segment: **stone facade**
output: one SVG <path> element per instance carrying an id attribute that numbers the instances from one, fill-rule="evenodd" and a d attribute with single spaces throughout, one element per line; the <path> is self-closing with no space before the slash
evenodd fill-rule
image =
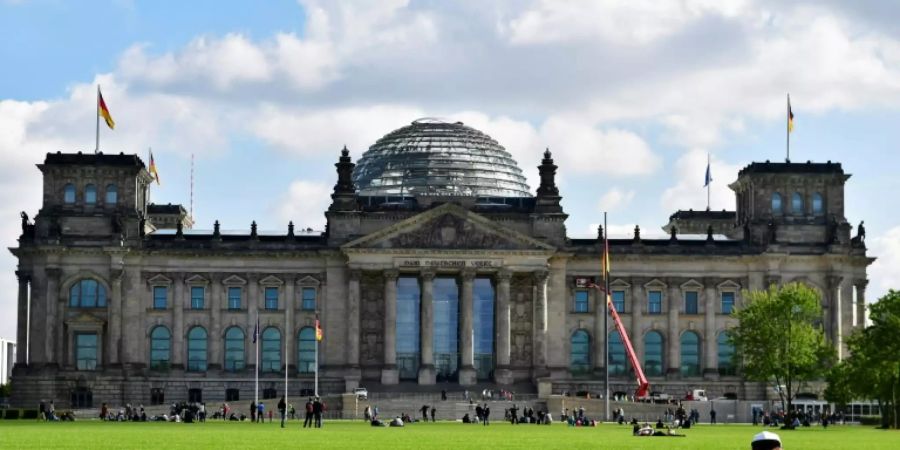
<path id="1" fill-rule="evenodd" d="M 541 185 L 534 197 L 479 202 L 472 198 L 415 196 L 400 203 L 358 194 L 350 178 L 354 166 L 346 148 L 336 165 L 338 177 L 325 233 L 295 233 L 292 225 L 281 235 L 258 234 L 254 224 L 247 235 L 220 234 L 217 222 L 212 232 L 182 232 L 192 224 L 178 206 L 175 232 L 170 222 L 155 225 L 146 200 L 151 177 L 137 155 L 48 154 L 40 168 L 44 175 L 44 202 L 33 223 L 25 215 L 18 247 L 10 249 L 18 259 L 18 353 L 13 378 L 14 405 L 30 405 L 49 398 L 64 406 L 198 400 L 213 402 L 251 399 L 258 356 L 252 339 L 259 320 L 261 389 L 278 392 L 287 368 L 293 397 L 312 387 L 313 376 L 303 359 L 312 344 L 308 337 L 318 315 L 325 337 L 318 345 L 320 392 L 337 393 L 362 385 L 408 386 L 436 384 L 434 286 L 437 279 L 454 279 L 458 287 L 459 354 L 454 383 L 550 383 L 555 391 L 597 387 L 606 369 L 603 297 L 585 286 L 598 281 L 601 240 L 567 238 L 552 157 L 548 151 L 540 167 Z M 840 352 L 847 352 L 842 338 L 864 322 L 867 258 L 863 237 L 851 238 L 843 203 L 844 174 L 840 164 L 753 163 L 732 184 L 738 209 L 715 217 L 718 240 L 711 235 L 695 238 L 675 233 L 668 239 L 615 239 L 608 242 L 613 263 L 611 286 L 625 302 L 620 314 L 641 362 L 652 353 L 663 363 L 660 372 L 649 377 L 653 389 L 678 394 L 691 387 L 704 387 L 714 395 L 732 391 L 747 399 L 765 396 L 765 388 L 720 367 L 718 335 L 735 324 L 724 308 L 743 305 L 743 292 L 792 281 L 806 282 L 821 292 L 825 333 Z M 414 278 L 419 287 L 417 379 L 401 382 L 397 356 L 398 278 Z M 476 380 L 474 282 L 489 279 L 493 300 L 491 379 Z M 587 371 L 574 368 L 575 334 L 587 333 Z M 634 379 L 628 372 L 612 376 L 611 392 L 632 392 Z M 705 217 L 687 214 L 678 217 L 687 230 L 706 230 Z M 698 338 L 687 365 L 682 340 L 688 331 Z M 659 348 L 647 349 L 645 341 L 652 331 L 663 338 Z M 778 191 L 783 198 L 779 211 L 773 209 L 772 197 Z M 87 185 L 94 186 L 96 199 L 87 198 Z M 790 204 L 796 191 L 802 203 Z"/>

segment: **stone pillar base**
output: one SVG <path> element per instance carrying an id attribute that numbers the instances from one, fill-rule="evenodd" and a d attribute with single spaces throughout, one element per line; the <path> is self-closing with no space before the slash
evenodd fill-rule
<path id="1" fill-rule="evenodd" d="M 436 376 L 435 371 L 433 365 L 424 365 L 419 368 L 418 375 L 418 385 L 432 385 L 436 384 Z"/>
<path id="2" fill-rule="evenodd" d="M 513 375 L 511 370 L 507 368 L 497 368 L 494 374 L 495 382 L 502 385 L 509 385 L 513 383 Z"/>
<path id="3" fill-rule="evenodd" d="M 463 386 L 469 386 L 477 384 L 477 378 L 475 368 L 470 366 L 471 367 L 463 367 L 459 372 L 459 384 Z"/>
<path id="4" fill-rule="evenodd" d="M 395 368 L 386 368 L 382 369 L 381 376 L 381 383 L 384 385 L 395 385 L 399 383 L 399 371 Z"/>

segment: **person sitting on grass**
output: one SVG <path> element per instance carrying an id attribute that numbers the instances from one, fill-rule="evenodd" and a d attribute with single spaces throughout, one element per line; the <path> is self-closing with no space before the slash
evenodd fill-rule
<path id="1" fill-rule="evenodd" d="M 390 423 L 390 427 L 403 427 L 404 423 L 402 419 L 398 416 L 393 419 Z"/>
<path id="2" fill-rule="evenodd" d="M 462 423 L 466 423 L 467 424 L 472 423 L 472 422 L 468 413 L 466 413 L 463 417 L 462 419 Z"/>
<path id="3" fill-rule="evenodd" d="M 783 450 L 781 444 L 780 437 L 776 434 L 768 431 L 764 431 L 755 435 L 754 436 L 751 442 L 751 450 Z"/>
<path id="4" fill-rule="evenodd" d="M 373 418 L 370 423 L 372 427 L 383 427 L 385 426 L 383 422 L 382 422 L 376 418 Z"/>
<path id="5" fill-rule="evenodd" d="M 662 421 L 662 420 L 658 418 L 658 420 L 655 427 L 657 428 L 655 429 L 661 429 L 665 428 L 665 426 Z"/>

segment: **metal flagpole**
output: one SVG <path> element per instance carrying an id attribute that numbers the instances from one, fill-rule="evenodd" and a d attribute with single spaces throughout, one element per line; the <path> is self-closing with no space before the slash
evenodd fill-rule
<path id="1" fill-rule="evenodd" d="M 788 92 L 787 96 L 786 115 L 787 113 L 786 130 L 786 162 L 790 163 L 790 113 L 791 115 L 790 106 L 790 98 Z"/>
<path id="2" fill-rule="evenodd" d="M 711 206 L 710 199 L 711 179 L 711 175 L 710 156 L 708 152 L 707 181 L 706 179 L 707 191 L 707 211 L 710 211 Z"/>
<path id="3" fill-rule="evenodd" d="M 607 213 L 604 212 L 604 252 L 603 257 L 605 298 L 604 306 L 605 310 L 604 319 L 604 328 L 605 340 L 604 355 L 605 397 L 605 420 L 610 421 L 610 408 L 609 369 L 609 359 L 608 355 L 609 349 L 608 334 L 609 316 L 609 282 L 608 251 L 609 253 L 608 239 Z"/>
<path id="4" fill-rule="evenodd" d="M 319 335 L 319 321 L 318 314 L 316 314 L 315 325 L 316 327 L 314 340 L 315 344 L 314 359 L 314 364 L 315 368 L 314 373 L 314 396 L 318 398 L 318 372 L 319 368 L 318 359 Z"/>
<path id="5" fill-rule="evenodd" d="M 254 330 L 255 344 L 256 361 L 255 368 L 255 388 L 254 397 L 256 405 L 260 404 L 259 403 L 259 392 L 258 388 L 259 382 L 259 340 L 260 342 L 259 318 L 258 311 L 257 316 L 256 325 Z"/>
<path id="6" fill-rule="evenodd" d="M 95 154 L 99 152 L 99 116 L 100 92 L 100 87 L 98 83 L 97 88 L 96 109 L 95 120 L 96 118 L 95 139 Z"/>
<path id="7" fill-rule="evenodd" d="M 285 409 L 284 414 L 287 414 L 288 410 L 288 372 L 289 368 L 288 359 L 288 348 L 287 341 L 290 337 L 290 332 L 288 328 L 287 313 L 285 315 L 285 329 L 284 362 L 285 379 L 284 391 L 284 395 Z M 290 301 L 286 307 L 292 307 Z"/>

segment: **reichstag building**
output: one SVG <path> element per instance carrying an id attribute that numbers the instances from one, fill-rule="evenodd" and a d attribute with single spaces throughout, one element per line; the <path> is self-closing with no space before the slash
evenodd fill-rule
<path id="1" fill-rule="evenodd" d="M 557 166 L 548 150 L 538 168 L 541 184 L 533 191 L 510 154 L 490 136 L 463 124 L 420 119 L 379 139 L 355 163 L 346 147 L 337 157 L 336 178 L 324 231 L 299 230 L 286 223 L 282 234 L 260 233 L 248 217 L 249 230 L 239 234 L 222 232 L 217 221 L 199 230 L 181 205 L 148 204 L 151 175 L 138 155 L 51 153 L 36 167 L 43 175 L 43 201 L 33 220 L 24 213 L 18 246 L 10 249 L 18 261 L 18 356 L 13 375 L 13 404 L 30 406 L 53 398 L 61 407 L 188 400 L 213 402 L 252 400 L 257 357 L 262 388 L 271 396 L 282 387 L 285 368 L 291 379 L 291 397 L 313 384 L 316 313 L 324 331 L 319 353 L 320 392 L 339 393 L 361 386 L 401 391 L 426 385 L 458 391 L 465 386 L 549 386 L 553 393 L 576 390 L 602 392 L 604 371 L 610 370 L 612 391 L 632 393 L 636 386 L 618 332 L 604 333 L 604 301 L 596 290 L 603 242 L 598 238 L 569 238 L 556 179 Z M 612 297 L 654 390 L 680 396 L 690 388 L 706 388 L 713 397 L 730 392 L 747 399 L 764 398 L 766 386 L 743 380 L 724 333 L 735 324 L 729 313 L 743 304 L 742 290 L 801 280 L 822 293 L 823 327 L 838 352 L 847 352 L 842 339 L 863 323 L 867 267 L 873 260 L 845 217 L 844 186 L 849 177 L 839 163 L 753 162 L 729 186 L 735 193 L 732 211 L 676 211 L 664 226 L 668 239 L 644 239 L 636 226 L 632 238 L 610 240 Z M 257 317 L 260 323 L 259 356 L 252 340 Z"/>

